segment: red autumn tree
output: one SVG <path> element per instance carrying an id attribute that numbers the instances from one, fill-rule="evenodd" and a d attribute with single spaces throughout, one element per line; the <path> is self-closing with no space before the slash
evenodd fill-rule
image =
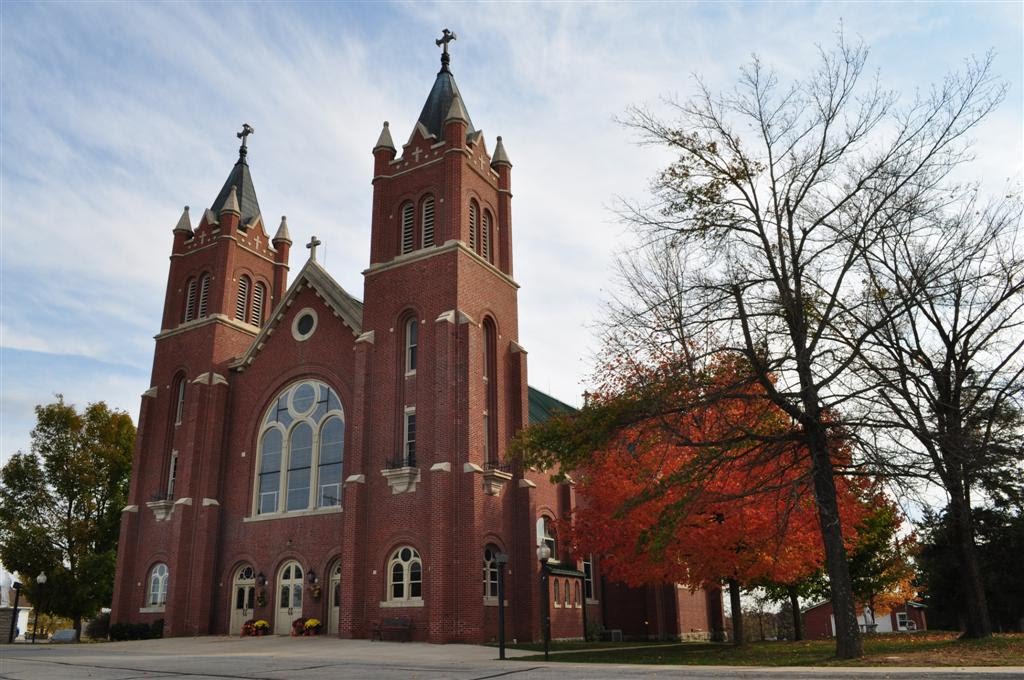
<path id="1" fill-rule="evenodd" d="M 820 527 L 809 472 L 808 453 L 789 436 L 792 426 L 784 413 L 764 398 L 762 388 L 753 382 L 741 393 L 734 388 L 744 367 L 724 358 L 698 373 L 671 361 L 648 372 L 631 365 L 629 374 L 615 376 L 613 390 L 591 396 L 579 418 L 565 418 L 531 434 L 533 446 L 556 443 L 562 446 L 585 447 L 591 439 L 605 438 L 570 467 L 583 501 L 573 520 L 572 533 L 577 554 L 599 554 L 609 577 L 632 585 L 677 582 L 696 588 L 730 582 L 735 642 L 742 643 L 739 589 L 743 584 L 796 582 L 821 569 L 824 560 Z M 844 526 L 853 528 L 864 508 L 857 501 L 859 487 L 843 477 L 836 482 Z M 836 463 L 845 463 L 850 455 L 841 441 L 834 442 Z M 664 407 L 673 403 L 703 405 L 683 411 Z M 716 392 L 721 385 L 728 385 L 732 396 L 723 400 Z"/>

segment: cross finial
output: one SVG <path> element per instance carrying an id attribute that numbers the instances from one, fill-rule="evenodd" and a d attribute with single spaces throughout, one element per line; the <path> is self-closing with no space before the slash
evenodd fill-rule
<path id="1" fill-rule="evenodd" d="M 441 57 L 442 71 L 447 71 L 450 60 L 450 56 L 448 50 L 448 43 L 457 39 L 456 34 L 445 27 L 442 32 L 442 37 L 435 40 L 436 45 L 441 46 L 443 51 Z"/>
<path id="2" fill-rule="evenodd" d="M 316 248 L 323 243 L 313 234 L 310 241 L 306 246 L 311 251 L 310 256 L 310 260 L 316 261 Z"/>
<path id="3" fill-rule="evenodd" d="M 254 128 L 247 123 L 243 123 L 242 130 L 235 135 L 243 141 L 239 150 L 240 159 L 244 159 L 247 154 L 247 137 L 255 132 Z"/>

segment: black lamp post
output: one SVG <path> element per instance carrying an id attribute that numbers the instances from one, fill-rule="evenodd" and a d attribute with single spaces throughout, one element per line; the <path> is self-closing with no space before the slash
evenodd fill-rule
<path id="1" fill-rule="evenodd" d="M 22 584 L 19 582 L 14 582 L 12 586 L 15 592 L 15 595 L 12 612 L 12 618 L 9 631 L 8 644 L 13 644 L 15 633 L 15 629 L 18 616 L 18 606 Z"/>
<path id="2" fill-rule="evenodd" d="M 499 659 L 502 660 L 506 659 L 505 652 L 505 593 L 504 580 L 505 566 L 508 562 L 509 558 L 507 554 L 499 553 L 494 557 L 498 567 L 498 616 Z"/>
<path id="3" fill-rule="evenodd" d="M 550 628 L 550 607 L 548 587 L 548 569 L 547 571 L 548 560 L 551 555 L 551 549 L 545 544 L 541 544 L 537 549 L 537 556 L 540 563 L 540 574 L 542 609 L 542 628 L 545 660 L 547 661 L 549 656 Z"/>
<path id="4" fill-rule="evenodd" d="M 45 572 L 41 572 L 36 578 L 36 583 L 39 587 L 36 593 L 36 602 L 34 603 L 35 613 L 35 620 L 33 625 L 32 644 L 35 644 L 38 625 L 38 620 L 40 608 L 42 600 L 42 591 L 43 587 L 47 581 L 47 577 Z"/>

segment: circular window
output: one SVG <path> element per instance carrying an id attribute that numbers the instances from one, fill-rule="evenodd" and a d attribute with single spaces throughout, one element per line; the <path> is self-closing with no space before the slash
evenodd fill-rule
<path id="1" fill-rule="evenodd" d="M 303 383 L 296 388 L 292 394 L 292 409 L 299 415 L 305 415 L 310 411 L 316 399 L 316 394 L 313 385 L 309 383 Z"/>
<path id="2" fill-rule="evenodd" d="M 295 317 L 292 326 L 292 333 L 294 338 L 299 341 L 303 341 L 309 338 L 314 332 L 317 326 L 317 315 L 314 309 L 309 308 L 305 308 L 298 313 Z"/>

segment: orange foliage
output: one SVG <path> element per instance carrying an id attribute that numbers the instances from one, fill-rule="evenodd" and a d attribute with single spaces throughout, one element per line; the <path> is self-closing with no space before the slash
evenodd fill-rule
<path id="1" fill-rule="evenodd" d="M 787 418 L 766 400 L 755 385 L 726 399 L 707 400 L 709 405 L 696 411 L 658 416 L 625 428 L 606 446 L 574 471 L 582 503 L 574 516 L 571 530 L 577 555 L 597 554 L 610 578 L 630 584 L 677 582 L 696 588 L 734 578 L 743 584 L 764 581 L 791 584 L 817 571 L 823 563 L 822 537 L 809 474 L 810 458 L 787 434 L 792 426 Z M 855 483 L 836 477 L 843 527 L 853 527 L 864 512 Z M 722 381 L 736 382 L 731 368 L 719 367 L 719 375 L 698 389 L 706 392 Z M 837 443 L 835 457 L 839 463 L 849 458 L 846 448 Z M 844 538 L 852 544 L 854 531 L 847 528 Z"/>

